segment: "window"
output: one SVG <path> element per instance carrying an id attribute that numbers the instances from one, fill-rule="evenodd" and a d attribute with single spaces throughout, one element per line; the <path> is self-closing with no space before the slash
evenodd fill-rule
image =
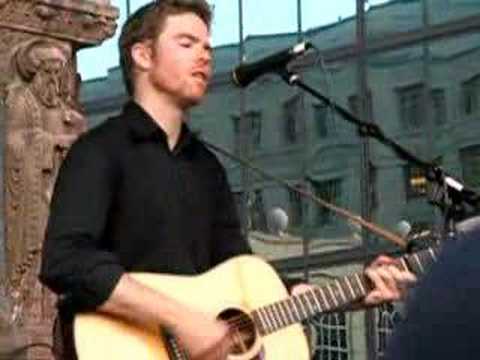
<path id="1" fill-rule="evenodd" d="M 424 102 L 424 86 L 420 84 L 400 89 L 398 93 L 400 112 L 400 121 L 403 128 L 407 130 L 419 130 L 424 124 L 425 113 Z"/>
<path id="2" fill-rule="evenodd" d="M 336 134 L 336 130 L 335 126 L 334 117 L 330 115 L 331 110 L 326 105 L 322 104 L 314 104 L 313 106 L 315 127 L 318 138 L 325 138 L 330 137 Z"/>
<path id="3" fill-rule="evenodd" d="M 377 192 L 378 188 L 378 170 L 376 166 L 374 166 L 370 161 L 369 163 L 370 180 L 369 189 L 369 198 L 370 204 L 369 204 L 372 210 L 377 208 L 379 204 L 378 196 Z"/>
<path id="4" fill-rule="evenodd" d="M 303 222 L 303 212 L 302 195 L 294 191 L 289 190 L 290 216 L 290 222 L 292 226 L 301 226 Z M 296 185 L 295 187 L 297 188 L 301 188 L 301 185 Z"/>
<path id="5" fill-rule="evenodd" d="M 257 111 L 248 111 L 245 116 L 246 120 L 250 127 L 251 143 L 253 144 L 254 148 L 258 148 L 260 146 L 262 137 L 262 121 L 261 112 Z"/>
<path id="6" fill-rule="evenodd" d="M 240 217 L 244 217 L 243 216 L 245 212 L 245 205 L 244 192 L 242 191 L 237 191 L 233 193 L 233 195 L 236 206 L 237 211 Z"/>
<path id="7" fill-rule="evenodd" d="M 314 326 L 314 330 L 317 334 L 313 360 L 349 360 L 349 345 L 347 333 L 346 316 L 343 312 L 341 313 L 335 313 L 314 317 L 311 322 Z"/>
<path id="8" fill-rule="evenodd" d="M 480 145 L 475 145 L 462 149 L 460 152 L 460 158 L 463 170 L 463 179 L 468 186 L 475 187 L 480 187 Z"/>
<path id="9" fill-rule="evenodd" d="M 479 105 L 480 91 L 480 75 L 478 75 L 466 81 L 462 84 L 463 100 L 463 110 L 465 115 L 470 115 L 478 112 L 480 104 Z"/>
<path id="10" fill-rule="evenodd" d="M 447 119 L 447 112 L 445 94 L 445 89 L 433 89 L 431 93 L 432 105 L 433 109 L 432 113 L 433 119 L 433 123 L 437 125 L 441 125 L 446 123 Z"/>
<path id="11" fill-rule="evenodd" d="M 333 179 L 325 181 L 315 182 L 312 183 L 315 195 L 320 198 L 330 203 L 339 204 L 341 199 L 342 183 L 341 179 Z M 316 224 L 322 226 L 326 225 L 332 222 L 333 219 L 331 211 L 321 206 L 317 206 Z"/>
<path id="12" fill-rule="evenodd" d="M 360 112 L 360 108 L 359 99 L 357 95 L 353 95 L 348 97 L 348 106 L 351 113 L 357 117 L 361 115 Z"/>
<path id="13" fill-rule="evenodd" d="M 373 119 L 372 118 L 368 119 L 364 119 L 364 117 L 362 113 L 361 115 L 360 108 L 360 104 L 359 99 L 360 99 L 358 95 L 351 95 L 348 99 L 348 104 L 350 112 L 364 121 L 373 121 Z M 369 91 L 367 95 L 367 104 L 368 116 L 373 117 L 373 108 L 372 93 Z"/>
<path id="14" fill-rule="evenodd" d="M 384 359 L 386 349 L 388 340 L 392 334 L 395 327 L 401 320 L 401 314 L 396 310 L 392 304 L 389 303 L 381 305 L 376 312 L 377 317 L 376 326 L 376 352 L 378 360 Z"/>
<path id="15" fill-rule="evenodd" d="M 425 196 L 427 192 L 427 181 L 424 169 L 416 166 L 407 165 L 404 169 L 404 173 L 406 186 L 406 192 L 407 200 L 410 199 Z"/>
<path id="16" fill-rule="evenodd" d="M 284 120 L 284 139 L 287 144 L 292 144 L 297 142 L 298 138 L 298 123 L 297 119 L 300 111 L 300 96 L 294 96 L 294 97 L 285 102 L 283 106 Z"/>
<path id="17" fill-rule="evenodd" d="M 251 221 L 251 226 L 252 230 L 267 231 L 267 221 L 264 202 L 263 195 L 263 191 L 260 189 L 254 191 L 253 196 L 250 207 Z"/>
<path id="18" fill-rule="evenodd" d="M 232 115 L 231 117 L 233 125 L 233 134 L 234 152 L 238 154 L 241 152 L 241 141 L 240 120 L 240 116 L 236 115 Z"/>
<path id="19" fill-rule="evenodd" d="M 254 148 L 258 148 L 261 144 L 262 132 L 262 117 L 260 111 L 247 111 L 244 116 L 244 120 L 248 124 L 249 128 L 247 129 L 250 140 Z M 233 115 L 232 118 L 233 124 L 234 138 L 234 142 L 235 152 L 239 153 L 241 145 L 241 120 L 239 115 Z"/>

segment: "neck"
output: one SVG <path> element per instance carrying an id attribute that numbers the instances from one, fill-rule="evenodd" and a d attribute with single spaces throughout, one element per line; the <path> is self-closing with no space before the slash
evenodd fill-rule
<path id="1" fill-rule="evenodd" d="M 157 93 L 153 92 L 137 92 L 133 98 L 153 119 L 162 129 L 166 134 L 168 139 L 169 148 L 173 149 L 179 140 L 182 124 L 186 116 L 186 110 L 176 104 L 164 94 Z"/>

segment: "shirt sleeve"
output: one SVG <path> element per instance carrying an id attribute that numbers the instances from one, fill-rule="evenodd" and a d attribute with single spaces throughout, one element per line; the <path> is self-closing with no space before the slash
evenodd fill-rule
<path id="1" fill-rule="evenodd" d="M 218 177 L 218 182 L 216 196 L 216 209 L 213 233 L 214 239 L 214 265 L 233 257 L 242 254 L 251 254 L 252 251 L 246 239 L 241 230 L 241 226 L 235 202 L 226 177 L 225 170 L 219 164 Z"/>
<path id="2" fill-rule="evenodd" d="M 115 255 L 107 250 L 102 240 L 110 207 L 112 203 L 116 175 L 112 160 L 103 149 L 85 138 L 81 138 L 71 148 L 60 169 L 53 194 L 43 250 L 40 280 L 67 302 L 76 310 L 93 310 L 107 300 L 124 271 Z"/>

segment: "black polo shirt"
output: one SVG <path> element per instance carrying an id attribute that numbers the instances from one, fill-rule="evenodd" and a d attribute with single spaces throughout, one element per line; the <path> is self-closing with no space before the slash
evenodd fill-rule
<path id="1" fill-rule="evenodd" d="M 198 274 L 233 256 L 251 251 L 241 232 L 235 205 L 227 181 L 224 169 L 214 155 L 184 125 L 178 143 L 173 151 L 169 150 L 166 134 L 142 108 L 134 102 L 129 102 L 120 116 L 110 119 L 81 137 L 71 148 L 62 166 L 55 187 L 44 247 L 40 279 L 76 309 L 92 309 L 106 301 L 123 272 L 150 272 L 184 274 Z"/>

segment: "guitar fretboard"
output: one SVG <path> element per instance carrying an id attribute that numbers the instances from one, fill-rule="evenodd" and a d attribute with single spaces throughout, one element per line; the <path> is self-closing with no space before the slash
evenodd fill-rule
<path id="1" fill-rule="evenodd" d="M 257 309 L 251 313 L 253 319 L 257 326 L 260 335 L 264 336 L 288 326 L 302 321 L 317 314 L 334 311 L 365 297 L 372 288 L 370 280 L 362 273 L 358 273 L 339 278 L 329 283 L 320 287 L 316 287 L 300 295 L 290 297 L 287 299 L 279 301 Z M 403 270 L 409 270 L 419 276 L 425 273 L 429 267 L 437 258 L 437 249 L 431 248 L 412 254 L 406 255 L 399 259 L 399 267 Z"/>

